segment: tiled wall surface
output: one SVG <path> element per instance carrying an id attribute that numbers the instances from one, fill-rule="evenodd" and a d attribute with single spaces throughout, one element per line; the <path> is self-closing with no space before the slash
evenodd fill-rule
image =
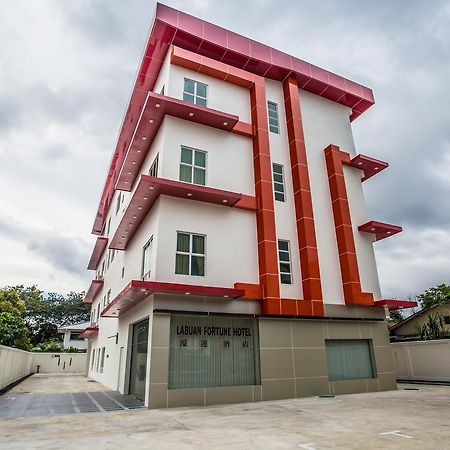
<path id="1" fill-rule="evenodd" d="M 149 406 L 153 408 L 247 402 L 312 396 L 326 394 L 341 394 L 378 391 L 396 389 L 396 383 L 386 326 L 383 321 L 318 320 L 259 318 L 261 385 L 217 388 L 168 390 L 169 333 L 170 329 L 170 314 L 155 313 L 152 330 L 152 342 L 149 393 Z M 328 377 L 325 344 L 325 339 L 372 339 L 377 377 L 372 379 L 329 382 Z"/>

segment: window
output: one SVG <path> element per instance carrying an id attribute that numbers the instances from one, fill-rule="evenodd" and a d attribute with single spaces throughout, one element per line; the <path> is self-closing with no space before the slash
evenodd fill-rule
<path id="1" fill-rule="evenodd" d="M 142 280 L 147 280 L 150 278 L 151 270 L 151 256 L 153 244 L 153 236 L 152 236 L 143 249 L 142 275 Z"/>
<path id="2" fill-rule="evenodd" d="M 177 241 L 176 262 L 175 273 L 177 274 L 199 276 L 204 276 L 205 270 L 205 236 L 201 235 L 181 232 L 177 232 Z"/>
<path id="3" fill-rule="evenodd" d="M 159 176 L 158 175 L 158 166 L 159 154 L 157 154 L 149 170 L 149 175 L 155 177 Z"/>
<path id="4" fill-rule="evenodd" d="M 183 100 L 192 103 L 202 106 L 207 107 L 207 85 L 196 81 L 185 78 L 184 81 L 184 85 Z"/>
<path id="5" fill-rule="evenodd" d="M 270 132 L 274 133 L 279 134 L 279 127 L 278 112 L 278 108 L 276 103 L 268 101 L 267 103 L 268 107 L 269 128 Z"/>
<path id="6" fill-rule="evenodd" d="M 100 368 L 100 373 L 103 373 L 104 364 L 105 356 L 105 347 L 102 347 L 101 350 Z"/>
<path id="7" fill-rule="evenodd" d="M 97 356 L 96 363 L 96 367 L 95 369 L 97 373 L 99 370 L 99 366 L 101 353 L 101 349 L 99 349 L 101 348 L 97 349 Z"/>
<path id="8" fill-rule="evenodd" d="M 120 191 L 116 201 L 116 215 L 117 215 L 120 208 L 121 202 L 121 193 Z"/>
<path id="9" fill-rule="evenodd" d="M 163 85 L 161 91 L 160 90 L 160 95 L 164 95 L 165 91 L 165 85 Z"/>
<path id="10" fill-rule="evenodd" d="M 182 146 L 181 149 L 180 177 L 180 181 L 201 185 L 205 185 L 206 177 L 206 152 L 192 149 L 187 147 Z"/>
<path id="11" fill-rule="evenodd" d="M 110 217 L 107 224 L 106 232 L 106 236 L 109 236 L 111 221 L 111 217 Z"/>
<path id="12" fill-rule="evenodd" d="M 122 267 L 121 278 L 124 278 L 125 271 L 125 267 Z"/>
<path id="13" fill-rule="evenodd" d="M 273 169 L 273 175 L 274 191 L 275 199 L 279 201 L 284 202 L 285 200 L 284 179 L 283 166 L 278 164 L 272 163 Z"/>
<path id="14" fill-rule="evenodd" d="M 258 331 L 257 320 L 249 318 L 222 316 L 186 315 L 171 315 L 170 326 L 168 387 L 172 389 L 198 388 L 254 385 L 260 383 Z"/>
<path id="15" fill-rule="evenodd" d="M 292 284 L 291 266 L 290 257 L 289 241 L 279 240 L 278 241 L 279 267 L 280 273 L 280 282 L 283 284 Z"/>
<path id="16" fill-rule="evenodd" d="M 109 305 L 110 301 L 111 293 L 111 289 L 109 289 L 107 293 L 106 300 L 106 305 Z"/>
<path id="17" fill-rule="evenodd" d="M 84 339 L 79 337 L 80 333 L 81 332 L 71 332 L 70 335 L 70 340 L 82 340 Z"/>
<path id="18" fill-rule="evenodd" d="M 97 321 L 99 320 L 100 314 L 100 305 L 101 307 L 100 302 L 97 307 L 97 315 L 96 317 Z"/>
<path id="19" fill-rule="evenodd" d="M 94 348 L 92 354 L 91 366 L 91 370 L 95 369 L 94 368 L 95 361 L 96 351 Z"/>
<path id="20" fill-rule="evenodd" d="M 329 381 L 375 378 L 374 377 L 373 352 L 371 340 L 325 340 Z"/>

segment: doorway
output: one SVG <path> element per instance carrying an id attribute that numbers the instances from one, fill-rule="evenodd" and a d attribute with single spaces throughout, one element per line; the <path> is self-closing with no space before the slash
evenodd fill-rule
<path id="1" fill-rule="evenodd" d="M 131 354 L 130 379 L 130 388 L 129 393 L 144 402 L 145 396 L 146 373 L 147 361 L 148 340 L 149 324 L 149 318 L 134 325 L 133 330 Z"/>

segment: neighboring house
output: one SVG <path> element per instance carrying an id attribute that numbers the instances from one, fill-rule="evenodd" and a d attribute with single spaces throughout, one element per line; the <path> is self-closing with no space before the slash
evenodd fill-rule
<path id="1" fill-rule="evenodd" d="M 389 327 L 389 333 L 391 337 L 391 340 L 416 340 L 419 336 L 417 329 L 417 326 L 423 326 L 427 321 L 429 315 L 439 314 L 444 319 L 444 329 L 450 336 L 450 304 L 439 304 L 431 307 L 423 309 L 415 313 L 396 324 Z"/>
<path id="2" fill-rule="evenodd" d="M 413 307 L 416 303 L 382 298 L 372 244 L 401 231 L 401 227 L 368 219 L 362 183 L 387 168 L 388 163 L 357 153 L 350 123 L 375 103 L 370 89 L 250 39 L 158 3 L 154 21 L 111 162 L 93 226 L 96 240 L 88 267 L 95 274 L 83 302 L 92 304 L 91 323 L 82 334 L 89 339 L 89 376 L 111 388 L 138 397 L 151 407 L 158 407 L 256 401 L 325 394 L 351 393 L 395 389 L 396 385 L 384 308 Z"/>
<path id="3" fill-rule="evenodd" d="M 84 322 L 82 323 L 63 326 L 58 328 L 58 333 L 63 334 L 63 347 L 66 348 L 70 347 L 74 347 L 81 350 L 87 350 L 87 341 L 82 337 L 79 336 L 86 328 L 89 324 L 89 322 Z"/>

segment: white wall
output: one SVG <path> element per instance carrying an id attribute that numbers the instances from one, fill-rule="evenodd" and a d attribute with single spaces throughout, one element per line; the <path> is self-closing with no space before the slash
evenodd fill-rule
<path id="1" fill-rule="evenodd" d="M 2 389 L 31 373 L 32 354 L 29 352 L 0 345 L 0 389 Z"/>
<path id="2" fill-rule="evenodd" d="M 207 107 L 239 116 L 240 121 L 251 123 L 250 104 L 250 95 L 248 89 L 234 85 L 228 82 L 223 81 L 186 69 L 172 65 L 170 66 L 168 88 L 165 94 L 172 97 L 182 99 L 184 87 L 184 78 L 188 78 L 192 80 L 201 82 L 207 84 Z"/>
<path id="3" fill-rule="evenodd" d="M 64 334 L 63 346 L 64 348 L 73 347 L 83 350 L 87 349 L 87 343 L 88 342 L 83 339 L 70 339 L 71 331 L 67 330 L 66 330 Z"/>
<path id="4" fill-rule="evenodd" d="M 348 152 L 352 157 L 356 154 L 349 117 L 350 109 L 346 107 L 304 91 L 300 90 L 300 99 L 312 194 L 322 286 L 325 303 L 344 304 L 342 285 L 335 231 L 324 151 L 327 146 L 331 144 L 339 146 L 342 151 Z M 357 227 L 366 216 L 366 212 L 359 171 L 345 168 L 345 175 L 353 227 L 362 288 L 365 292 L 374 292 L 376 298 L 380 298 L 379 285 L 371 239 L 358 232 Z"/>
<path id="5" fill-rule="evenodd" d="M 406 380 L 439 381 L 445 381 L 450 382 L 450 340 L 435 340 L 431 341 L 424 341 L 393 343 L 391 344 L 394 366 L 396 373 L 397 379 Z"/>
<path id="6" fill-rule="evenodd" d="M 37 372 L 37 365 L 40 365 L 39 373 L 84 373 L 86 362 L 86 353 L 38 353 L 32 352 L 31 370 L 32 374 Z"/>
<path id="7" fill-rule="evenodd" d="M 160 198 L 160 213 L 158 237 L 158 246 L 156 266 L 156 277 L 159 281 L 227 287 L 233 287 L 235 282 L 258 283 L 259 278 L 257 257 L 256 216 L 253 212 L 193 201 L 187 202 L 183 199 L 164 196 Z M 204 277 L 180 275 L 175 274 L 175 263 L 177 231 L 191 232 L 206 235 L 206 268 Z"/>

